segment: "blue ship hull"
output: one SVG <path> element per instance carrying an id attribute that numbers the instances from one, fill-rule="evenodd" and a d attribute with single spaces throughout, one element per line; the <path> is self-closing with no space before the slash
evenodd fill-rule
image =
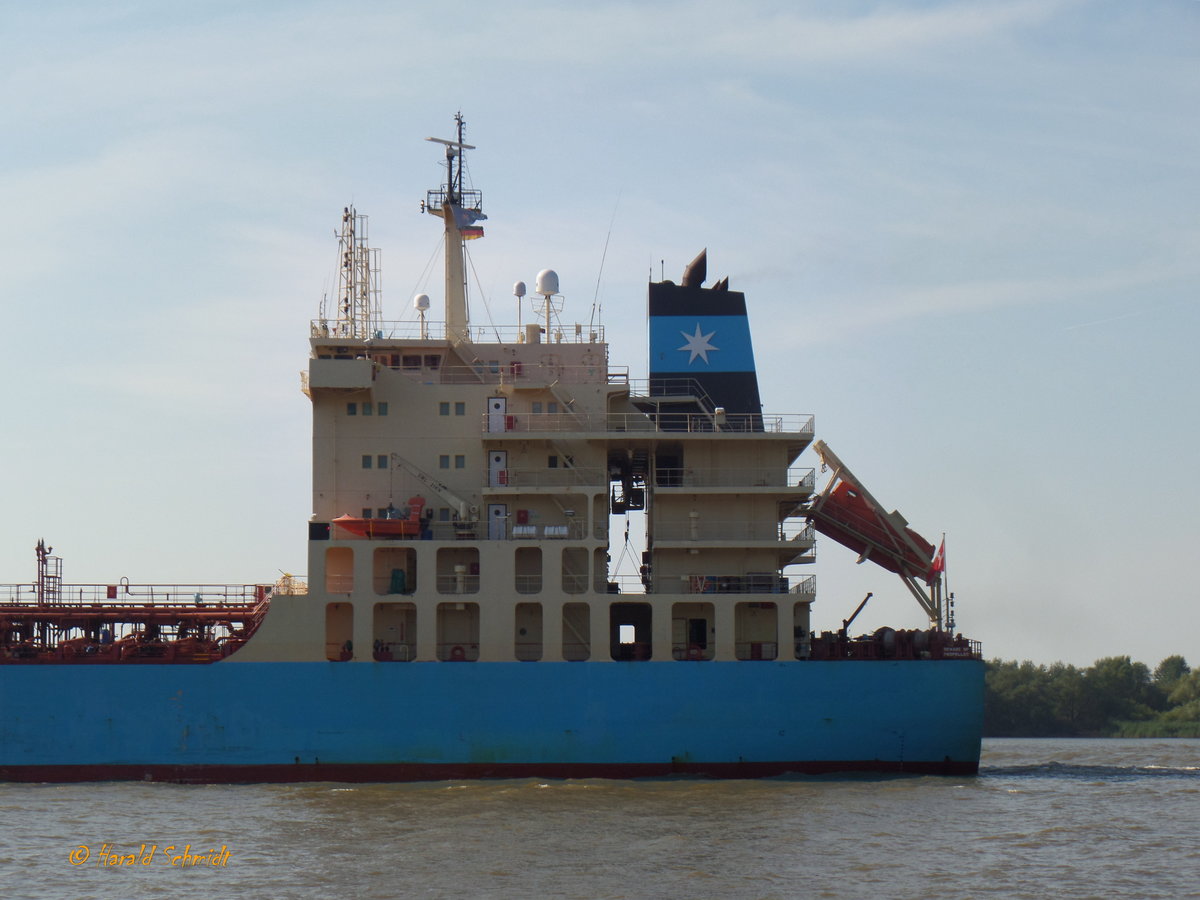
<path id="1" fill-rule="evenodd" d="M 31 665 L 0 668 L 0 779 L 34 781 L 134 779 L 196 782 L 417 780 L 474 777 L 629 777 L 677 774 L 741 777 L 781 774 L 862 771 L 963 774 L 978 771 L 984 664 L 978 660 L 907 660 L 903 661 L 635 663 L 221 663 L 210 665 Z"/>

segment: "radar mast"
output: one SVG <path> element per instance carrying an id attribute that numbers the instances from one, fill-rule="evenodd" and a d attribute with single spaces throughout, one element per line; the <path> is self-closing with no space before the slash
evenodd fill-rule
<path id="1" fill-rule="evenodd" d="M 445 231 L 445 317 L 446 339 L 457 345 L 470 339 L 467 309 L 467 288 L 464 262 L 465 240 L 482 237 L 483 229 L 474 223 L 488 218 L 482 212 L 481 191 L 463 188 L 463 161 L 464 151 L 476 148 L 463 142 L 464 120 L 460 111 L 455 116 L 457 138 L 452 140 L 429 137 L 425 140 L 444 145 L 446 161 L 446 182 L 439 190 L 429 190 L 422 210 L 443 218 Z"/>

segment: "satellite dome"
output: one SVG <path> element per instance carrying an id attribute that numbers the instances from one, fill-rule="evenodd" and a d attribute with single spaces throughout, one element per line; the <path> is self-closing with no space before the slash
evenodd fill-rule
<path id="1" fill-rule="evenodd" d="M 418 310 L 424 311 L 430 309 L 430 297 L 426 294 L 422 293 L 415 296 L 413 303 L 414 307 Z"/>
<path id="2" fill-rule="evenodd" d="M 527 290 L 525 282 L 521 281 L 517 281 L 513 287 L 513 294 L 519 298 L 523 298 L 526 294 Z"/>
<path id="3" fill-rule="evenodd" d="M 544 296 L 549 296 L 559 294 L 559 279 L 557 273 L 551 269 L 544 269 L 538 273 L 536 280 L 536 292 Z"/>

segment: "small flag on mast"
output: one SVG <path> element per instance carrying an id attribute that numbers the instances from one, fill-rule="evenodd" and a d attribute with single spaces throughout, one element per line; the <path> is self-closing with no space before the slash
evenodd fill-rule
<path id="1" fill-rule="evenodd" d="M 945 570 L 945 539 L 944 536 L 932 562 L 931 573 L 943 573 Z"/>

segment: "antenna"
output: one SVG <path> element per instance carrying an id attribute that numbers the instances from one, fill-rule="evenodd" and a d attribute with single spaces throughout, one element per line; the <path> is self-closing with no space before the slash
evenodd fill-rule
<path id="1" fill-rule="evenodd" d="M 513 293 L 517 300 L 517 323 L 518 333 L 520 333 L 522 322 L 522 303 L 523 299 L 526 295 L 527 290 L 526 285 L 523 281 L 517 281 L 513 287 Z"/>
<path id="2" fill-rule="evenodd" d="M 428 335 L 426 317 L 426 313 L 430 307 L 430 297 L 426 294 L 422 293 L 415 296 L 413 302 L 414 307 L 418 312 L 420 320 L 420 334 L 421 340 L 428 340 Z"/>
<path id="3" fill-rule="evenodd" d="M 336 329 L 339 336 L 368 339 L 378 330 L 382 318 L 379 279 L 379 250 L 368 247 L 367 216 L 358 214 L 353 206 L 346 206 L 343 211 L 339 242 L 338 279 Z"/>
<path id="4" fill-rule="evenodd" d="M 544 269 L 537 274 L 535 290 L 544 297 L 545 332 L 549 342 L 552 329 L 552 314 L 553 310 L 552 297 L 559 293 L 559 282 L 557 273 L 551 269 Z"/>
<path id="5" fill-rule="evenodd" d="M 447 181 L 440 189 L 428 191 L 423 210 L 440 218 L 444 221 L 445 280 L 445 337 L 456 345 L 469 341 L 467 290 L 464 241 L 470 238 L 482 237 L 483 229 L 474 223 L 487 218 L 483 213 L 481 191 L 462 189 L 464 151 L 475 148 L 463 141 L 465 121 L 461 112 L 455 114 L 456 139 L 450 140 L 430 137 L 425 140 L 445 146 Z"/>

